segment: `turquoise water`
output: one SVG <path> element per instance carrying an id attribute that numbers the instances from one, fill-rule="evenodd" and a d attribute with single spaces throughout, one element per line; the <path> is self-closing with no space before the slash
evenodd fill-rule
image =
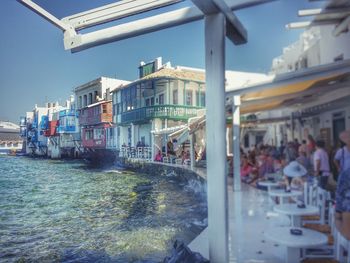
<path id="1" fill-rule="evenodd" d="M 76 161 L 58 161 L 17 157 L 0 157 L 0 262 L 135 262 L 142 260 L 160 261 L 168 254 L 174 239 L 181 239 L 189 243 L 205 226 L 206 204 L 203 198 L 186 185 L 181 184 L 171 177 L 156 175 L 146 175 L 114 170 L 88 169 L 84 163 Z"/>

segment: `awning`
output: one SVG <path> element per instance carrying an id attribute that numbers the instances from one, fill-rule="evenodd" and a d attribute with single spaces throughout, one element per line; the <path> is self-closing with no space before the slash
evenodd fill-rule
<path id="1" fill-rule="evenodd" d="M 242 103 L 241 108 L 241 114 L 253 113 L 261 111 L 265 111 L 285 107 L 290 107 L 316 101 L 319 97 L 339 89 L 339 92 L 343 92 L 350 88 L 350 60 L 342 61 L 323 65 L 283 74 L 278 75 L 270 81 L 256 85 L 243 88 L 235 91 L 227 92 L 227 96 L 232 96 L 237 94 L 241 95 L 241 99 Z"/>
<path id="2" fill-rule="evenodd" d="M 176 133 L 181 130 L 185 128 L 187 129 L 187 125 L 180 125 L 178 126 L 177 126 L 165 128 L 154 130 L 151 131 L 152 134 L 157 135 L 169 134 Z M 168 136 L 171 137 L 171 135 Z"/>

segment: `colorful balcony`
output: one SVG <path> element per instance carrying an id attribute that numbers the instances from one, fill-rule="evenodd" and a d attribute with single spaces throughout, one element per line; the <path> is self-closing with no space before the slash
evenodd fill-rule
<path id="1" fill-rule="evenodd" d="M 41 130 L 47 130 L 49 127 L 49 121 L 48 116 L 45 115 L 41 117 L 41 119 L 40 126 Z"/>
<path id="2" fill-rule="evenodd" d="M 65 109 L 67 110 L 62 110 L 59 112 L 59 116 L 60 118 L 62 117 L 71 116 L 78 117 L 77 115 L 77 111 L 76 111 L 73 109 Z"/>
<path id="3" fill-rule="evenodd" d="M 75 133 L 76 131 L 76 127 L 75 125 L 71 125 L 63 126 L 65 125 L 60 125 L 57 129 L 58 133 Z"/>
<path id="4" fill-rule="evenodd" d="M 156 118 L 165 119 L 176 120 L 187 121 L 189 118 L 197 116 L 197 111 L 202 107 L 198 107 L 179 105 L 156 105 L 154 106 L 144 107 L 122 113 L 121 116 L 121 124 L 132 123 L 145 122 L 152 119 Z"/>
<path id="5" fill-rule="evenodd" d="M 49 137 L 53 136 L 57 136 L 58 135 L 57 132 L 57 128 L 59 124 L 59 121 L 55 120 L 57 121 L 49 121 L 48 124 L 48 129 L 44 130 L 44 136 Z"/>

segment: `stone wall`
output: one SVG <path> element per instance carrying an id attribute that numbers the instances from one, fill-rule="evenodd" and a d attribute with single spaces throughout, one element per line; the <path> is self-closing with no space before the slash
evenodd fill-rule
<path id="1" fill-rule="evenodd" d="M 124 159 L 123 166 L 128 169 L 140 173 L 144 173 L 152 175 L 158 175 L 167 176 L 177 180 L 179 182 L 188 184 L 196 193 L 200 193 L 206 198 L 207 189 L 207 185 L 206 180 L 195 172 L 187 168 L 183 167 L 160 163 L 146 162 Z"/>

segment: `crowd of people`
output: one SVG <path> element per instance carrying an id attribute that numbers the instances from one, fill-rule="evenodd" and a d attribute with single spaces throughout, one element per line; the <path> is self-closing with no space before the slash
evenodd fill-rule
<path id="1" fill-rule="evenodd" d="M 349 131 L 346 131 L 341 134 L 340 140 L 342 144 L 340 147 L 333 149 L 326 148 L 325 141 L 321 139 L 316 140 L 310 135 L 299 143 L 298 139 L 285 143 L 282 140 L 279 147 L 269 145 L 261 144 L 254 146 L 246 152 L 241 148 L 241 178 L 243 182 L 253 185 L 256 185 L 260 180 L 264 180 L 268 174 L 275 173 L 282 173 L 283 168 L 293 161 L 296 161 L 306 169 L 307 175 L 303 179 L 317 178 L 320 188 L 331 190 L 335 190 L 335 182 L 339 174 L 343 171 L 350 169 L 350 142 L 346 140 L 345 135 L 348 136 Z M 297 182 L 299 179 L 295 179 Z"/>

